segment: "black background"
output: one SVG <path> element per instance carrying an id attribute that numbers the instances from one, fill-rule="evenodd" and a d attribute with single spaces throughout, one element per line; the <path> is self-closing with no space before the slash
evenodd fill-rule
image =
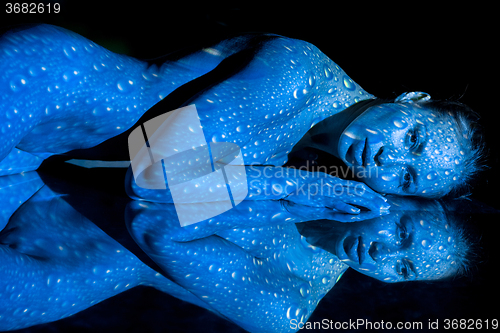
<path id="1" fill-rule="evenodd" d="M 498 77 L 498 27 L 493 16 L 496 7 L 463 5 L 459 1 L 452 7 L 432 6 L 416 3 L 386 7 L 356 3 L 349 5 L 332 2 L 285 2 L 278 5 L 272 4 L 215 5 L 208 2 L 198 3 L 187 1 L 182 3 L 137 1 L 113 3 L 97 2 L 59 1 L 62 11 L 57 14 L 6 14 L 1 8 L 0 29 L 26 23 L 50 23 L 72 30 L 113 51 L 144 59 L 155 58 L 196 42 L 223 35 L 241 32 L 270 32 L 311 42 L 338 64 L 356 82 L 367 91 L 379 97 L 394 97 L 406 91 L 426 91 L 435 99 L 459 99 L 480 114 L 489 151 L 487 164 L 490 168 L 482 174 L 472 188 L 472 197 L 498 209 L 500 179 L 498 175 L 499 157 L 497 83 Z M 484 254 L 474 276 L 440 284 L 383 284 L 350 270 L 320 304 L 310 320 L 319 321 L 325 318 L 342 321 L 366 318 L 375 321 L 422 321 L 426 327 L 429 320 L 460 319 L 500 319 L 496 306 L 498 299 L 498 288 L 495 276 L 498 251 L 495 242 L 499 231 L 497 215 L 472 215 L 471 220 L 482 232 Z M 148 288 L 136 288 L 64 320 L 26 330 L 36 332 L 62 332 L 75 329 L 101 331 L 211 332 L 238 331 L 237 327 L 205 311 Z"/>

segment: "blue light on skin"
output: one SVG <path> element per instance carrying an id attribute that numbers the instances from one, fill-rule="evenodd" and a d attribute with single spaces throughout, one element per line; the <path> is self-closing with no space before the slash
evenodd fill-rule
<path id="1" fill-rule="evenodd" d="M 459 246 L 442 210 L 437 204 L 432 205 L 424 204 L 408 199 L 391 197 L 388 201 L 392 204 L 391 214 L 357 223 L 350 223 L 339 226 L 329 235 L 322 232 L 316 238 L 309 236 L 308 241 L 333 253 L 344 263 L 363 274 L 385 282 L 394 282 L 432 280 L 440 279 L 453 274 L 458 268 L 454 247 Z"/>
<path id="2" fill-rule="evenodd" d="M 157 103 L 179 88 L 187 102 L 196 106 L 205 137 L 207 142 L 230 142 L 240 146 L 245 165 L 262 165 L 278 169 L 285 164 L 292 149 L 312 126 L 360 101 L 374 98 L 348 77 L 346 73 L 316 47 L 306 42 L 274 35 L 259 36 L 258 49 L 252 35 L 244 36 L 220 42 L 175 61 L 165 61 L 160 67 L 123 55 L 115 54 L 80 36 L 64 29 L 47 25 L 40 25 L 24 30 L 7 33 L 0 38 L 0 72 L 5 73 L 0 79 L 1 109 L 6 109 L 5 115 L 0 114 L 0 160 L 4 159 L 13 147 L 42 158 L 77 150 L 91 148 L 132 128 L 145 113 L 154 106 L 158 105 L 162 114 L 171 111 L 172 104 Z M 8 171 L 17 172 L 35 169 L 42 162 L 38 158 L 25 160 L 13 154 L 8 156 Z M 168 192 L 133 188 L 130 194 L 131 198 L 162 202 L 172 200 Z M 375 194 L 364 191 L 357 199 L 356 205 L 375 210 L 387 208 L 384 200 Z M 336 196 L 337 202 L 352 213 L 359 213 L 359 208 L 351 207 L 349 199 Z M 187 85 L 206 74 L 208 82 L 200 92 L 197 84 Z M 254 54 L 250 59 L 242 60 L 243 54 Z M 303 180 L 295 178 L 291 182 Z"/>
<path id="3" fill-rule="evenodd" d="M 0 331 L 14 330 L 61 319 L 83 310 L 108 298 L 139 285 L 153 286 L 157 289 L 181 299 L 203 307 L 204 303 L 142 262 L 126 248 L 109 236 L 93 223 L 70 206 L 64 199 L 67 195 L 53 192 L 42 182 L 35 172 L 25 174 L 2 177 L 2 188 L 0 196 L 14 198 L 13 202 L 3 202 L 0 218 L 10 220 L 5 229 L 0 232 L 0 289 Z M 33 192 L 37 192 L 29 200 L 25 201 Z M 12 211 L 23 203 L 16 212 Z"/>
<path id="4" fill-rule="evenodd" d="M 347 165 L 355 168 L 356 176 L 373 189 L 382 193 L 391 193 L 400 195 L 435 196 L 446 194 L 459 180 L 465 153 L 461 148 L 457 139 L 457 134 L 451 122 L 432 111 L 416 103 L 389 103 L 370 108 L 346 128 L 340 139 L 338 148 L 339 156 Z"/>
<path id="5" fill-rule="evenodd" d="M 17 210 L 0 236 L 1 267 L 0 294 L 0 330 L 17 329 L 63 318 L 138 285 L 149 285 L 181 299 L 218 313 L 251 332 L 262 331 L 286 332 L 292 319 L 304 322 L 311 315 L 321 299 L 336 283 L 348 266 L 387 282 L 404 281 L 404 270 L 415 268 L 415 279 L 434 279 L 449 271 L 454 259 L 451 253 L 455 241 L 442 220 L 445 216 L 434 206 L 423 206 L 410 197 L 390 197 L 391 215 L 356 223 L 341 223 L 328 220 L 341 214 L 327 209 L 297 205 L 284 206 L 283 202 L 272 200 L 243 202 L 234 209 L 207 221 L 181 228 L 173 205 L 132 201 L 126 212 L 127 228 L 140 247 L 167 273 L 168 279 L 150 268 L 72 207 L 65 200 L 72 196 L 52 192 L 46 185 Z M 320 219 L 326 229 L 315 231 L 334 250 L 312 246 L 310 240 L 298 232 L 295 222 L 309 221 Z M 358 247 L 367 244 L 373 245 L 373 251 L 366 245 L 366 253 L 372 258 L 356 264 L 352 246 L 343 252 L 334 249 L 340 244 L 355 244 L 350 240 L 359 238 Z M 14 188 L 10 186 L 13 196 L 18 188 L 24 193 L 24 183 Z M 363 214 L 355 216 L 344 214 L 346 218 L 359 219 Z M 398 224 L 406 228 L 405 234 L 397 229 Z M 409 280 L 414 278 L 407 270 Z M 16 177 L 10 178 L 18 184 Z"/>

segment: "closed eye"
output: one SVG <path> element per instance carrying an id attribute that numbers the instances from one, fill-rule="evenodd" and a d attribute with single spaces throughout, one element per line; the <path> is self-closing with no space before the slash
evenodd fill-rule
<path id="1" fill-rule="evenodd" d="M 405 147 L 411 151 L 414 155 L 420 155 L 424 148 L 427 142 L 427 132 L 425 126 L 419 124 L 414 128 L 410 129 L 407 133 L 405 140 Z"/>
<path id="2" fill-rule="evenodd" d="M 407 166 L 402 169 L 400 184 L 398 187 L 402 188 L 403 191 L 409 194 L 412 194 L 416 192 L 418 187 L 417 179 L 417 175 L 414 169 L 410 166 Z"/>
<path id="3" fill-rule="evenodd" d="M 396 267 L 396 271 L 398 275 L 402 275 L 405 280 L 408 280 L 412 278 L 417 276 L 418 274 L 412 261 L 405 258 L 397 261 Z"/>

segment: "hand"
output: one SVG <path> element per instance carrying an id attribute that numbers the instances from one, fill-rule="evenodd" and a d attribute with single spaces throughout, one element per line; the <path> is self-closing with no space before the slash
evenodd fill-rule
<path id="1" fill-rule="evenodd" d="M 319 207 L 325 207 L 333 209 L 340 213 L 357 214 L 361 214 L 361 209 L 357 207 L 363 207 L 374 212 L 387 211 L 390 207 L 386 198 L 375 192 L 363 183 L 345 180 L 322 173 L 310 173 L 308 177 L 303 177 L 294 181 L 297 183 L 296 189 L 287 194 L 283 199 L 306 206 Z"/>
<path id="2" fill-rule="evenodd" d="M 294 216 L 298 217 L 301 222 L 320 220 L 326 220 L 345 223 L 350 222 L 356 222 L 368 220 L 389 214 L 390 214 L 389 210 L 371 211 L 362 211 L 358 214 L 354 214 L 336 211 L 338 210 L 324 207 L 313 207 L 300 204 L 285 200 L 280 200 L 281 203 L 284 209 Z"/>

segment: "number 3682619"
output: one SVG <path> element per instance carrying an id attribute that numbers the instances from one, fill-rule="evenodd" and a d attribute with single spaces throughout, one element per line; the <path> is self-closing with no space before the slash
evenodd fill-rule
<path id="1" fill-rule="evenodd" d="M 19 13 L 26 14 L 59 13 L 61 8 L 60 3 L 6 3 L 5 9 L 7 14 L 12 14 L 10 13 L 19 14 Z"/>

